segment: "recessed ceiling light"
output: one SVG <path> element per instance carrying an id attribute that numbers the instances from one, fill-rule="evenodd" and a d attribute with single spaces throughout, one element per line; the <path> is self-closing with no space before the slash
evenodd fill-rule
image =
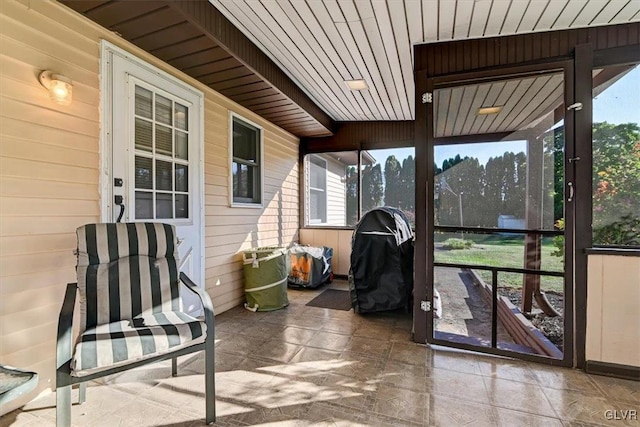
<path id="1" fill-rule="evenodd" d="M 497 114 L 501 111 L 503 107 L 501 106 L 493 106 L 489 107 L 482 107 L 478 109 L 477 114 L 478 115 L 486 115 Z"/>
<path id="2" fill-rule="evenodd" d="M 364 90 L 368 89 L 368 86 L 365 80 L 361 79 L 357 79 L 359 80 L 345 80 L 346 85 L 348 86 L 350 90 L 355 91 Z"/>

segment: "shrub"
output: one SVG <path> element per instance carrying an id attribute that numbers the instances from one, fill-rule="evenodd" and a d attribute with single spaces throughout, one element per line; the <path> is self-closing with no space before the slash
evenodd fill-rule
<path id="1" fill-rule="evenodd" d="M 559 236 L 554 236 L 552 240 L 553 245 L 556 249 L 550 254 L 562 258 L 564 263 L 564 235 Z M 565 222 L 564 218 L 560 218 L 554 224 L 556 229 L 560 231 L 565 231 Z"/>
<path id="2" fill-rule="evenodd" d="M 640 246 L 640 218 L 625 215 L 619 221 L 611 223 L 607 225 L 598 227 L 593 229 L 593 245 L 629 246 L 633 247 Z M 552 241 L 556 249 L 552 253 L 553 256 L 564 257 L 564 236 L 555 236 Z M 563 218 L 556 221 L 555 225 L 558 230 L 564 230 L 565 226 Z"/>
<path id="3" fill-rule="evenodd" d="M 640 246 L 640 218 L 634 217 L 630 215 L 625 215 L 620 220 L 598 228 L 594 228 L 593 233 L 593 238 L 594 244 L 601 245 Z"/>
<path id="4" fill-rule="evenodd" d="M 474 244 L 473 240 L 468 240 L 456 238 L 450 238 L 443 242 L 443 248 L 451 250 L 458 250 L 471 248 Z"/>

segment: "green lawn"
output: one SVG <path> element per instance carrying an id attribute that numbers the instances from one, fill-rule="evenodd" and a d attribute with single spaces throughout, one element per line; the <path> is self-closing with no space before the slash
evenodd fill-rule
<path id="1" fill-rule="evenodd" d="M 446 238 L 455 236 L 450 235 L 439 238 L 435 245 L 434 257 L 436 262 L 466 264 L 501 267 L 524 268 L 524 241 L 522 237 L 509 238 L 493 236 L 489 237 L 477 235 L 473 236 L 465 236 L 465 239 L 470 239 L 476 242 L 470 249 L 450 250 L 442 249 L 442 242 Z M 547 271 L 563 271 L 563 264 L 560 257 L 551 255 L 555 248 L 552 244 L 550 239 L 544 239 L 542 247 L 542 264 L 541 269 Z M 506 286 L 518 288 L 522 286 L 523 275 L 511 273 L 498 273 L 499 286 Z M 563 292 L 563 278 L 557 277 L 542 276 L 541 283 L 542 290 L 551 290 L 559 292 Z M 491 272 L 476 270 L 487 283 L 491 283 Z M 461 237 L 458 233 L 455 237 Z"/>

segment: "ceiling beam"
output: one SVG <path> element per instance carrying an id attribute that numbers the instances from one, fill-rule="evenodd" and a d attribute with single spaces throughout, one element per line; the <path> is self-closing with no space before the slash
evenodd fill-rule
<path id="1" fill-rule="evenodd" d="M 355 122 L 338 122 L 333 136 L 323 137 L 305 138 L 301 139 L 301 150 L 304 154 L 309 153 L 354 150 L 360 149 L 364 150 L 405 147 L 412 147 L 415 143 L 414 139 L 415 123 L 412 119 L 407 121 L 377 121 Z"/>
<path id="2" fill-rule="evenodd" d="M 335 131 L 336 123 L 321 109 L 266 55 L 257 47 L 218 10 L 209 1 L 183 0 L 171 0 L 167 2 L 174 10 L 182 15 L 185 19 L 198 28 L 218 45 L 259 76 L 307 112 L 331 133 Z"/>

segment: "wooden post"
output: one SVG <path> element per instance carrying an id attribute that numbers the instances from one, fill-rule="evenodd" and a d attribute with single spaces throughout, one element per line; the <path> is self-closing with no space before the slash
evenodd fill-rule
<path id="1" fill-rule="evenodd" d="M 530 134 L 527 140 L 526 194 L 525 207 L 525 229 L 541 229 L 543 216 L 542 212 L 543 188 L 543 140 Z M 534 234 L 526 234 L 524 245 L 524 269 L 540 269 L 541 263 L 541 236 Z M 531 313 L 534 293 L 540 292 L 540 275 L 525 274 L 523 278 L 521 312 L 526 313 Z"/>

